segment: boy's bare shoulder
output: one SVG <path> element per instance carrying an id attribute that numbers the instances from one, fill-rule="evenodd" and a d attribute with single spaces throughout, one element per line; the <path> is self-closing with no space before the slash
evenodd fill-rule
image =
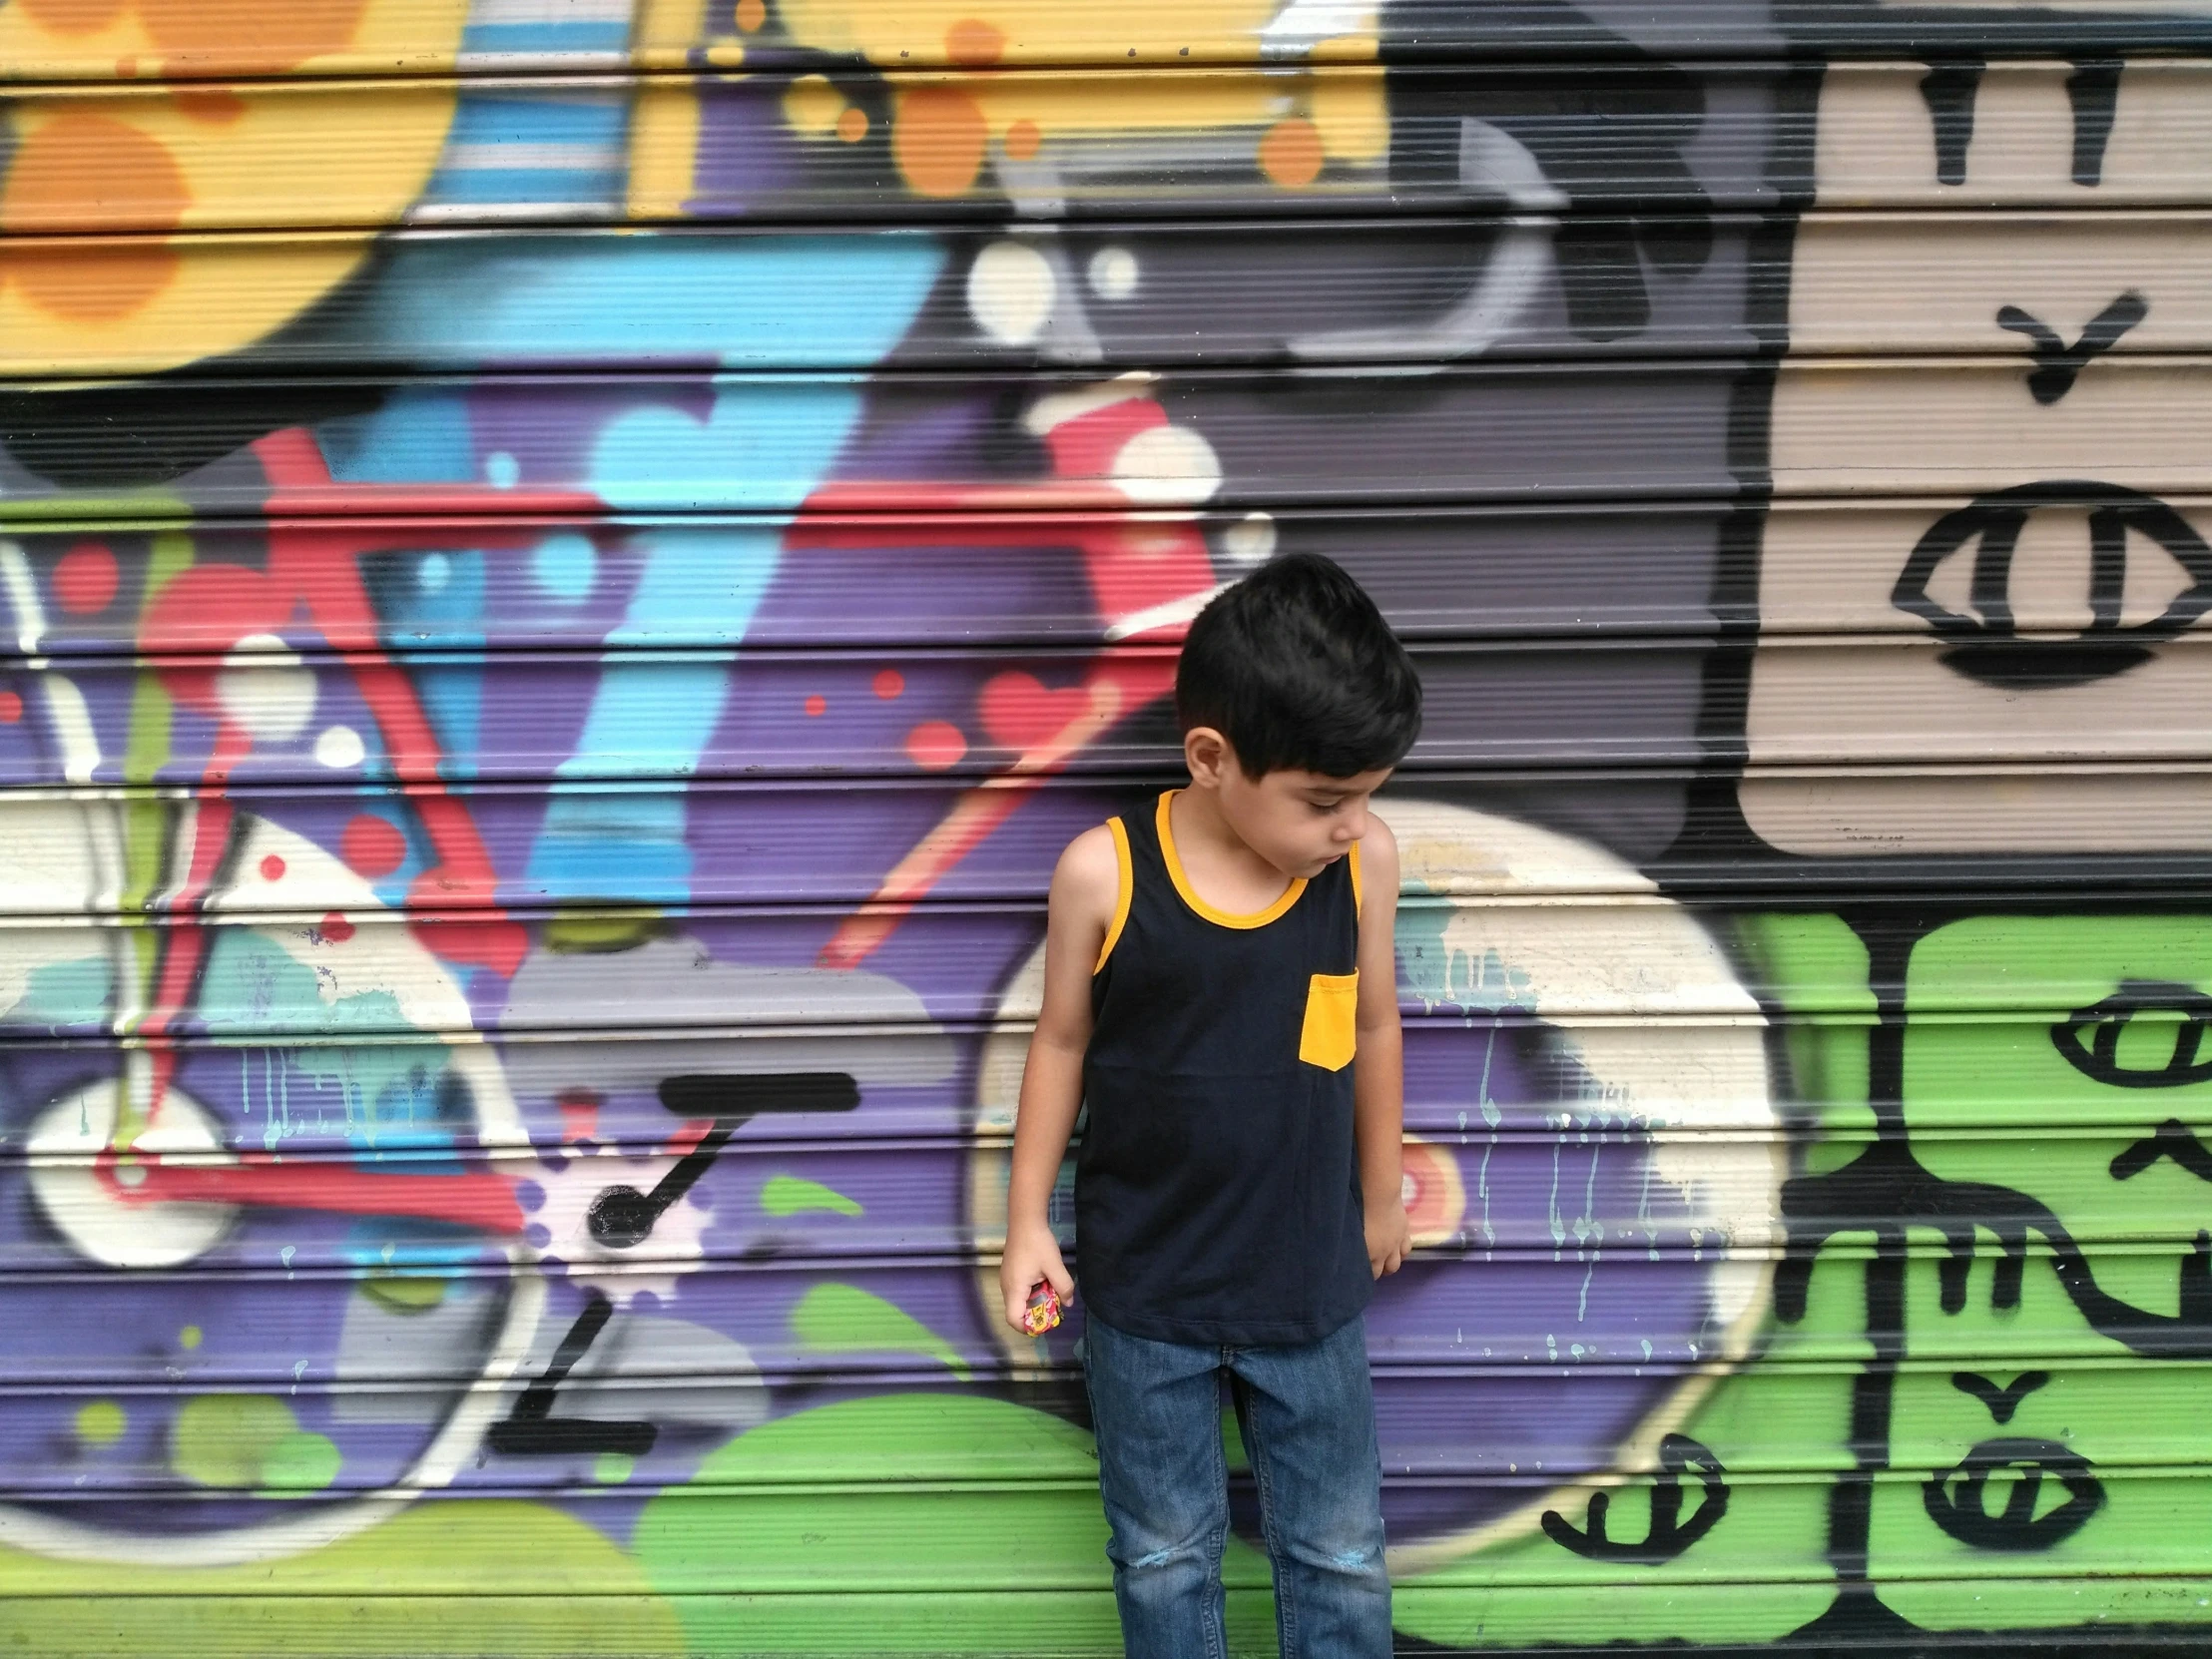
<path id="1" fill-rule="evenodd" d="M 1119 861 L 1112 830 L 1103 823 L 1074 837 L 1060 855 L 1051 884 L 1056 895 L 1064 891 L 1071 897 L 1084 899 L 1101 898 L 1109 908 L 1116 900 L 1119 884 Z"/>

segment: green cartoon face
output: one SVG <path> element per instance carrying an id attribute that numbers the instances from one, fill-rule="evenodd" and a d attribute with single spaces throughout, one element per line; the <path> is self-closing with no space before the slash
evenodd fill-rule
<path id="1" fill-rule="evenodd" d="M 2034 1578 L 2179 1564 L 2185 1541 L 2212 1523 L 2212 1498 L 2197 1484 L 2155 1471 L 2187 1459 L 2212 1354 L 2212 928 L 2202 916 L 1977 917 L 1936 929 L 1914 948 L 1907 977 L 1901 1096 L 1915 1160 L 1932 1181 L 1908 1209 L 1907 1343 L 1892 1419 L 1891 1464 L 1900 1478 L 1877 1486 L 1872 1554 L 1902 1570 L 1884 1598 L 1915 1619 L 1958 1622 L 1910 1582 L 1938 1566 L 1978 1574 L 2009 1567 Z M 2044 1589 L 2025 1586 L 2003 1623 L 2057 1616 Z"/>

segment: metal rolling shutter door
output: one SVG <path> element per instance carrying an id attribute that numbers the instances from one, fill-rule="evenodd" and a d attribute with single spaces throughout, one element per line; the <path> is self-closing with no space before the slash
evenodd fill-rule
<path id="1" fill-rule="evenodd" d="M 983 7 L 395 0 L 258 11 L 46 2 L 0 12 L 8 139 L 0 181 L 0 587 L 16 649 L 0 672 L 0 1624 L 30 1652 L 1105 1652 L 1115 1639 L 1071 1331 L 1035 1350 L 997 1335 L 986 1292 L 1045 876 L 1064 839 L 1168 779 L 1173 640 L 1208 592 L 1281 549 L 1330 551 L 1374 589 L 1423 663 L 1430 723 L 1386 810 L 1405 848 L 1408 1184 L 1424 1248 L 1370 1315 L 1402 1638 L 1452 1649 L 1993 1632 L 2017 1647 L 2202 1619 L 2201 1435 L 2206 992 L 2201 368 L 2207 65 L 2191 15 L 1805 4 Z M 1228 1564 L 1239 1643 L 1267 1644 L 1265 1569 L 1243 1510 Z"/>

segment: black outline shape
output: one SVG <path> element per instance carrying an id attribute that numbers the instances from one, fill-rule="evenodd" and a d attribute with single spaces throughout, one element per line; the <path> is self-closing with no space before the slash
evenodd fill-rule
<path id="1" fill-rule="evenodd" d="M 2149 645 L 2176 637 L 2212 610 L 2212 547 L 2177 511 L 2153 495 L 2098 481 L 2051 480 L 1988 493 L 1936 519 L 1914 546 L 1892 592 L 1892 606 L 1924 620 L 1941 637 L 1958 642 L 1942 655 L 1942 664 L 1967 678 L 2008 691 L 2068 687 L 2118 675 L 2150 659 Z M 2090 626 L 2072 637 L 2018 637 L 2008 597 L 2012 558 L 2029 514 L 2046 507 L 2088 508 L 2091 545 Z M 2158 616 L 2130 626 L 2121 624 L 2128 536 L 2130 529 L 2153 540 L 2195 580 Z M 1977 536 L 1970 595 L 1978 617 L 1950 612 L 1928 595 L 1928 583 L 1941 562 Z"/>
<path id="2" fill-rule="evenodd" d="M 823 1073 L 679 1075 L 663 1079 L 657 1092 L 664 1107 L 685 1117 L 714 1117 L 715 1125 L 646 1195 L 625 1184 L 603 1190 L 587 1211 L 587 1227 L 594 1240 L 610 1249 L 628 1249 L 648 1238 L 661 1215 L 696 1183 L 734 1133 L 754 1116 L 764 1112 L 849 1111 L 858 1107 L 858 1088 L 849 1073 Z"/>
<path id="3" fill-rule="evenodd" d="M 2047 1550 L 2082 1528 L 2104 1502 L 2103 1486 L 2089 1471 L 2091 1462 L 2058 1442 L 2034 1438 L 2000 1438 L 1978 1442 L 1955 1467 L 1933 1476 L 1923 1487 L 1924 1506 L 1933 1522 L 1950 1537 L 1975 1548 L 2016 1553 Z M 1989 1474 L 2013 1468 L 2022 1470 L 1999 1516 L 1988 1516 L 1981 1502 Z M 2068 1494 L 2067 1501 L 2039 1519 L 2032 1514 L 2044 1474 L 2055 1475 Z M 1963 1475 L 1963 1484 L 1954 1498 L 1949 1483 Z"/>
<path id="4" fill-rule="evenodd" d="M 2120 58 L 2074 58 L 2074 68 L 2065 85 L 2073 120 L 2071 177 L 2074 184 L 2091 188 L 2099 185 L 2107 143 L 2116 117 L 2120 77 L 2124 64 Z"/>
<path id="5" fill-rule="evenodd" d="M 1948 186 L 1962 185 L 1965 181 L 1967 156 L 1974 130 L 1976 95 L 1986 63 L 1978 57 L 1964 57 L 1932 64 L 1919 86 L 1930 115 L 1936 158 L 1936 182 Z"/>
<path id="6" fill-rule="evenodd" d="M 2212 1024 L 2212 998 L 2188 983 L 2150 980 L 2124 980 L 2112 995 L 2072 1013 L 2049 1029 L 2053 1045 L 2074 1069 L 2098 1083 L 2123 1088 L 2180 1088 L 2212 1079 L 2212 1054 L 2204 1043 L 2207 1026 Z M 2179 1013 L 2173 1048 L 2165 1065 L 2156 1071 L 2120 1065 L 2117 1044 L 2124 1028 L 2135 1015 L 2150 1012 Z M 2113 1177 L 2121 1180 L 2120 1163 L 2133 1149 L 2113 1161 Z M 2167 1123 L 2187 1135 L 2177 1119 Z"/>
<path id="7" fill-rule="evenodd" d="M 626 1185 L 605 1188 L 592 1202 L 586 1221 L 593 1238 L 609 1248 L 626 1249 L 648 1238 L 659 1217 L 701 1178 L 736 1131 L 754 1116 L 766 1112 L 849 1111 L 860 1101 L 855 1080 L 844 1072 L 772 1074 L 684 1075 L 663 1079 L 657 1093 L 663 1106 L 684 1117 L 714 1117 L 714 1127 L 645 1195 Z M 525 1387 L 507 1416 L 487 1430 L 487 1444 L 505 1455 L 553 1455 L 587 1453 L 645 1454 L 657 1440 L 659 1425 L 646 1421 L 552 1417 L 558 1388 L 608 1325 L 613 1307 L 604 1291 L 589 1289 L 584 1308 L 562 1339 L 544 1373 Z"/>
<path id="8" fill-rule="evenodd" d="M 1950 1381 L 1953 1387 L 1980 1401 L 1998 1424 L 2008 1423 L 2026 1396 L 2050 1382 L 2050 1373 L 2042 1371 L 2030 1371 L 2021 1374 L 2009 1384 L 2001 1388 L 1979 1374 L 1961 1372 L 1952 1374 Z"/>
<path id="9" fill-rule="evenodd" d="M 2115 1181 L 2126 1181 L 2145 1171 L 2161 1158 L 2170 1158 L 2180 1169 L 2212 1184 L 2212 1148 L 2179 1119 L 2167 1119 L 2151 1136 L 2138 1140 L 2111 1160 L 2109 1172 Z"/>
<path id="10" fill-rule="evenodd" d="M 2030 352 L 2037 366 L 2027 376 L 2028 389 L 2036 402 L 2050 406 L 2063 398 L 2071 389 L 2079 372 L 2098 356 L 2110 350 L 2127 332 L 2145 319 L 2150 306 L 2140 292 L 2132 289 L 2120 293 L 2090 320 L 2070 347 L 2053 328 L 2019 306 L 2005 303 L 1994 315 L 1999 327 L 2022 334 L 2030 341 Z"/>
<path id="11" fill-rule="evenodd" d="M 525 1388 L 507 1417 L 491 1425 L 486 1438 L 492 1449 L 505 1455 L 550 1455 L 607 1452 L 638 1457 L 651 1449 L 658 1436 L 658 1424 L 643 1421 L 551 1417 L 558 1388 L 599 1336 L 611 1317 L 612 1305 L 605 1293 L 595 1288 L 588 1292 L 585 1308 L 562 1339 L 542 1376 Z"/>
<path id="12" fill-rule="evenodd" d="M 1677 1558 L 1713 1529 L 1727 1511 L 1731 1493 L 1722 1477 L 1727 1472 L 1711 1449 L 1685 1434 L 1667 1433 L 1659 1443 L 1662 1472 L 1650 1492 L 1650 1529 L 1642 1542 L 1613 1541 L 1605 1535 L 1610 1496 L 1602 1489 L 1591 1496 L 1585 1531 L 1576 1528 L 1555 1510 L 1545 1510 L 1540 1517 L 1541 1528 L 1554 1542 L 1584 1558 L 1655 1566 Z M 1687 1522 L 1680 1521 L 1684 1490 L 1680 1475 L 1694 1468 L 1703 1486 L 1697 1506 Z"/>

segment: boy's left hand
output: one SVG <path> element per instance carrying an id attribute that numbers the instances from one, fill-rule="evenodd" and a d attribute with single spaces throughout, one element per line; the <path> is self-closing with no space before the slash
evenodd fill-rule
<path id="1" fill-rule="evenodd" d="M 1409 1222 L 1401 1201 L 1394 1199 L 1385 1204 L 1368 1206 L 1365 1225 L 1366 1243 L 1372 1271 L 1377 1279 L 1398 1271 L 1411 1247 Z"/>

